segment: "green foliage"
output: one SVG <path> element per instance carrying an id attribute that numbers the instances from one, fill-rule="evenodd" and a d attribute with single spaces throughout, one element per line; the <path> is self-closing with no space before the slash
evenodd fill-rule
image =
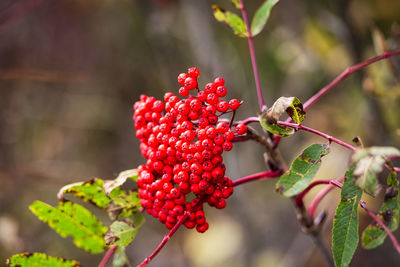
<path id="1" fill-rule="evenodd" d="M 358 215 L 357 208 L 363 191 L 354 184 L 354 164 L 350 170 L 346 172 L 346 176 L 341 193 L 341 201 L 337 208 L 333 226 L 332 247 L 333 255 L 336 267 L 341 267 L 348 266 L 357 247 L 359 238 L 358 235 Z"/>
<path id="2" fill-rule="evenodd" d="M 130 267 L 129 260 L 126 254 L 124 246 L 118 246 L 115 251 L 114 254 L 112 265 L 114 267 Z"/>
<path id="3" fill-rule="evenodd" d="M 280 97 L 273 105 L 273 106 L 259 116 L 261 126 L 268 131 L 272 133 L 280 136 L 285 137 L 289 136 L 293 134 L 294 130 L 290 128 L 285 126 L 281 126 L 276 124 L 282 114 L 286 112 L 290 116 L 294 122 L 298 124 L 302 122 L 305 118 L 306 114 L 304 110 L 303 111 L 303 106 L 299 99 L 295 97 Z"/>
<path id="4" fill-rule="evenodd" d="M 263 29 L 265 26 L 270 15 L 271 9 L 280 1 L 278 0 L 266 0 L 258 9 L 255 14 L 252 21 L 251 26 L 251 33 L 253 37 L 260 33 Z"/>
<path id="5" fill-rule="evenodd" d="M 222 22 L 230 26 L 234 33 L 240 37 L 247 37 L 247 32 L 246 27 L 242 19 L 237 15 L 228 11 L 224 10 L 220 7 L 216 5 L 213 5 L 212 7 L 214 15 L 217 21 Z"/>
<path id="6" fill-rule="evenodd" d="M 379 211 L 377 215 L 386 225 L 390 231 L 394 231 L 398 228 L 399 222 L 400 197 L 399 192 L 399 185 L 396 176 L 396 172 L 391 172 L 387 179 L 387 186 L 384 201 L 382 206 Z M 376 247 L 382 244 L 386 238 L 387 234 L 381 226 L 374 222 L 367 226 L 367 228 L 363 231 L 362 236 L 362 246 L 367 249 L 371 249 Z"/>
<path id="7" fill-rule="evenodd" d="M 91 212 L 80 205 L 68 201 L 62 202 L 61 201 L 58 207 L 53 207 L 40 201 L 36 201 L 28 208 L 41 220 L 47 224 L 63 237 L 72 236 L 74 240 L 74 244 L 78 247 L 92 253 L 101 253 L 106 245 L 104 240 L 104 236 L 107 230 L 107 229 Z"/>
<path id="8" fill-rule="evenodd" d="M 313 144 L 304 150 L 302 154 L 295 159 L 290 168 L 289 171 L 282 175 L 277 185 L 277 190 L 286 197 L 290 197 L 298 194 L 306 188 L 309 184 L 317 172 L 321 164 L 321 158 L 329 153 L 328 146 L 321 144 Z"/>
<path id="9" fill-rule="evenodd" d="M 242 5 L 241 5 L 239 0 L 231 0 L 232 4 L 236 7 L 234 8 L 241 9 L 242 7 Z"/>
<path id="10" fill-rule="evenodd" d="M 383 169 L 384 164 L 387 162 L 387 157 L 396 156 L 400 156 L 400 152 L 397 148 L 391 147 L 368 147 L 370 148 L 358 149 L 356 150 L 352 157 L 352 162 L 356 164 L 354 175 L 356 179 L 356 185 L 363 189 L 367 194 L 375 195 L 376 190 L 379 183 L 377 176 Z"/>
<path id="11" fill-rule="evenodd" d="M 7 264 L 13 267 L 77 267 L 81 266 L 79 262 L 72 260 L 68 260 L 61 258 L 56 257 L 52 257 L 42 253 L 22 253 L 14 255 L 7 260 Z"/>
<path id="12" fill-rule="evenodd" d="M 106 234 L 105 239 L 107 245 L 115 244 L 119 246 L 126 246 L 130 244 L 133 240 L 135 238 L 136 234 L 139 229 L 144 223 L 144 218 L 141 212 L 136 212 L 130 216 L 113 222 L 110 227 L 108 232 Z"/>
<path id="13" fill-rule="evenodd" d="M 114 220 L 117 218 L 125 217 L 129 216 L 133 213 L 137 212 L 140 207 L 140 200 L 136 191 L 132 191 L 126 192 L 122 190 L 118 189 L 119 190 L 113 190 L 110 196 L 112 198 L 112 202 L 107 208 L 110 218 Z"/>
<path id="14" fill-rule="evenodd" d="M 61 188 L 58 194 L 58 197 L 61 201 L 64 197 L 64 194 L 71 193 L 87 202 L 91 203 L 97 206 L 97 207 L 105 209 L 107 205 L 111 202 L 111 199 L 106 196 L 103 189 L 103 179 L 96 178 L 88 181 L 76 183 L 64 186 L 65 187 Z"/>

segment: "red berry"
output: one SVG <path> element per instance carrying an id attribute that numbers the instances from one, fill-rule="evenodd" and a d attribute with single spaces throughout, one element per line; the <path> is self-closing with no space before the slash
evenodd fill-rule
<path id="1" fill-rule="evenodd" d="M 198 78 L 200 74 L 199 70 L 195 67 L 192 67 L 188 69 L 188 75 L 193 78 Z"/>
<path id="2" fill-rule="evenodd" d="M 217 77 L 214 81 L 214 83 L 216 87 L 221 86 L 223 86 L 225 83 L 224 79 L 220 77 Z"/>
<path id="3" fill-rule="evenodd" d="M 247 128 L 245 124 L 240 124 L 242 123 L 238 124 L 235 128 L 235 130 L 238 135 L 242 135 L 246 133 L 247 132 Z"/>
<path id="4" fill-rule="evenodd" d="M 187 88 L 185 87 L 181 87 L 178 92 L 179 92 L 179 94 L 183 97 L 184 97 L 188 96 L 189 92 Z"/>
<path id="5" fill-rule="evenodd" d="M 216 90 L 216 94 L 220 97 L 224 97 L 227 93 L 227 88 L 226 90 L 225 86 L 218 86 Z"/>
<path id="6" fill-rule="evenodd" d="M 186 73 L 181 73 L 180 75 L 179 73 L 177 80 L 180 85 L 184 85 L 185 83 L 185 79 L 189 77 L 188 76 Z"/>
<path id="7" fill-rule="evenodd" d="M 197 80 L 195 78 L 189 77 L 185 79 L 184 84 L 184 85 L 187 90 L 191 90 L 196 88 L 197 86 Z"/>
<path id="8" fill-rule="evenodd" d="M 232 110 L 237 110 L 235 109 L 239 108 L 240 104 L 239 100 L 235 99 L 233 99 L 229 101 L 229 105 Z"/>

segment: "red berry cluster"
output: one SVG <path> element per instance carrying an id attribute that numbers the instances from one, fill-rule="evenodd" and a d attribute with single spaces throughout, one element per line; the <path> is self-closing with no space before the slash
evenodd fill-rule
<path id="1" fill-rule="evenodd" d="M 235 136 L 228 122 L 219 120 L 219 116 L 225 113 L 236 110 L 241 104 L 237 99 L 233 99 L 228 102 L 219 99 L 226 95 L 227 91 L 224 85 L 224 79 L 217 77 L 213 83 L 206 84 L 203 91 L 199 91 L 197 80 L 200 74 L 198 68 L 189 68 L 188 73 L 181 73 L 178 77 L 178 83 L 183 86 L 179 89 L 179 94 L 185 99 L 181 99 L 169 92 L 164 95 L 165 103 L 152 97 L 142 95 L 139 101 L 134 104 L 134 118 L 136 134 L 140 141 L 140 151 L 147 160 L 146 164 L 138 167 L 139 177 L 137 181 L 141 205 L 148 213 L 157 218 L 169 228 L 172 228 L 185 212 L 190 212 L 190 216 L 184 224 L 187 228 L 196 228 L 198 232 L 205 232 L 208 228 L 202 205 L 206 202 L 220 210 L 226 206 L 226 200 L 233 192 L 232 181 L 225 174 L 226 167 L 223 162 L 222 152 L 232 150 L 232 140 Z M 238 124 L 235 129 L 237 136 L 246 133 L 247 129 L 244 124 Z M 192 89 L 195 95 L 188 94 Z"/>

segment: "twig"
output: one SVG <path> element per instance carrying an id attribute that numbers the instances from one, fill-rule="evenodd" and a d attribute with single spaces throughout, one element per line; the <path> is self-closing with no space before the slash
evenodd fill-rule
<path id="1" fill-rule="evenodd" d="M 138 265 L 137 267 L 143 267 L 145 266 L 158 254 L 168 241 L 175 233 L 179 228 L 185 221 L 190 215 L 190 213 L 189 211 L 185 211 L 185 212 L 183 215 L 177 222 L 173 227 L 164 237 L 161 242 L 153 252 L 150 256 L 146 257 L 143 262 Z"/>
<path id="2" fill-rule="evenodd" d="M 326 139 L 330 142 L 334 142 L 349 149 L 354 151 L 356 148 L 338 139 L 328 135 L 324 133 L 317 130 L 313 129 L 309 127 L 304 126 L 300 124 L 289 123 L 289 122 L 278 121 L 277 124 L 281 125 L 282 126 L 286 126 L 295 129 L 296 131 L 298 130 L 302 130 L 313 133 L 325 138 Z"/>
<path id="3" fill-rule="evenodd" d="M 391 240 L 395 248 L 400 255 L 400 246 L 398 242 L 394 236 L 384 223 L 383 223 L 381 219 L 374 214 L 374 213 L 369 210 L 364 201 L 360 201 L 359 203 L 361 207 L 365 210 L 370 217 L 382 227 L 387 234 Z"/>
<path id="4" fill-rule="evenodd" d="M 343 177 L 341 177 L 336 180 L 330 180 L 330 181 L 329 185 L 319 192 L 313 200 L 309 206 L 308 211 L 309 215 L 313 218 L 314 218 L 314 216 L 316 208 L 320 202 L 333 188 L 337 187 L 341 188 L 341 186 L 340 181 L 341 183 L 344 179 L 344 175 Z M 335 183 L 330 182 L 332 181 L 335 181 Z"/>
<path id="5" fill-rule="evenodd" d="M 251 33 L 250 25 L 247 16 L 247 12 L 246 12 L 243 0 L 238 0 L 240 1 L 241 11 L 244 23 L 246 27 L 247 33 L 248 44 L 251 58 L 252 65 L 254 76 L 257 92 L 259 105 L 261 113 L 264 110 L 265 106 L 262 93 L 259 77 L 254 48 L 253 41 L 253 37 Z"/>
<path id="6" fill-rule="evenodd" d="M 115 245 L 110 246 L 110 247 L 101 261 L 98 266 L 99 267 L 105 267 L 108 261 L 115 251 L 118 246 L 114 244 Z"/>
<path id="7" fill-rule="evenodd" d="M 395 56 L 400 54 L 400 50 L 396 50 L 391 52 L 387 52 L 373 58 L 367 60 L 356 65 L 350 67 L 346 69 L 339 75 L 327 85 L 309 99 L 303 104 L 303 109 L 306 110 L 323 96 L 328 93 L 331 89 L 337 85 L 346 78 L 353 73 L 367 66 L 380 60 Z M 278 145 L 282 137 L 275 135 L 275 141 L 274 148 Z M 289 117 L 285 122 L 290 122 L 293 120 Z"/>
<path id="8" fill-rule="evenodd" d="M 246 125 L 253 122 L 259 122 L 259 118 L 257 117 L 249 117 L 241 121 L 237 122 L 238 123 L 244 124 Z"/>
<path id="9" fill-rule="evenodd" d="M 268 178 L 274 178 L 278 177 L 283 173 L 279 170 L 277 171 L 266 171 L 253 174 L 233 181 L 233 186 L 237 186 L 241 184 L 257 180 Z"/>

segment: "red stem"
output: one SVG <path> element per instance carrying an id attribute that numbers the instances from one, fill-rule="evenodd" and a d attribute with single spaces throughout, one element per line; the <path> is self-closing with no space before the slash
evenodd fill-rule
<path id="1" fill-rule="evenodd" d="M 333 188 L 337 187 L 341 188 L 341 186 L 342 186 L 340 182 L 344 180 L 344 176 L 342 177 L 341 177 L 336 180 L 330 180 L 329 185 L 319 192 L 313 200 L 310 205 L 308 209 L 308 213 L 309 213 L 311 218 L 314 218 L 316 208 L 320 202 Z"/>
<path id="2" fill-rule="evenodd" d="M 150 256 L 146 257 L 143 262 L 138 265 L 137 267 L 141 267 L 145 266 L 158 254 L 168 241 L 175 233 L 179 228 L 185 221 L 190 215 L 190 213 L 189 211 L 185 211 L 185 212 L 181 218 L 177 222 L 174 226 L 164 237 L 161 242 L 153 252 Z"/>
<path id="3" fill-rule="evenodd" d="M 309 184 L 307 188 L 306 188 L 300 193 L 296 196 L 295 200 L 296 206 L 303 206 L 304 204 L 303 199 L 306 194 L 314 187 L 321 184 L 330 184 L 330 181 L 332 180 L 318 180 Z"/>
<path id="4" fill-rule="evenodd" d="M 117 245 L 113 244 L 115 245 L 110 246 L 110 247 L 105 255 L 99 264 L 98 267 L 105 267 L 108 261 L 115 251 L 117 247 Z"/>
<path id="5" fill-rule="evenodd" d="M 278 170 L 276 171 L 266 171 L 257 173 L 241 178 L 237 180 L 233 181 L 233 186 L 237 186 L 244 183 L 250 182 L 256 180 L 267 178 L 274 178 L 279 177 L 282 173 L 282 171 Z"/>
<path id="6" fill-rule="evenodd" d="M 241 8 L 241 11 L 244 23 L 246 27 L 247 33 L 248 44 L 251 58 L 252 65 L 254 76 L 257 92 L 260 111 L 262 112 L 264 108 L 264 102 L 260 83 L 257 65 L 256 60 L 254 47 L 253 42 L 253 37 L 251 33 L 250 25 L 247 17 L 247 13 L 244 5 L 243 0 L 239 0 Z"/>
<path id="7" fill-rule="evenodd" d="M 361 207 L 365 210 L 370 217 L 382 227 L 387 234 L 391 240 L 395 248 L 400 255 L 400 246 L 398 242 L 394 236 L 384 223 L 383 223 L 381 219 L 374 214 L 374 213 L 369 210 L 364 201 L 360 201 L 359 203 Z"/>
<path id="8" fill-rule="evenodd" d="M 391 52 L 387 52 L 373 58 L 367 60 L 356 65 L 350 67 L 346 69 L 332 81 L 309 99 L 304 103 L 303 108 L 305 110 L 306 110 L 323 96 L 328 93 L 331 89 L 337 85 L 343 80 L 356 71 L 367 66 L 380 60 L 388 58 L 400 54 L 400 50 L 396 50 Z M 279 136 L 275 136 L 275 148 L 279 143 L 281 138 Z M 290 117 L 286 120 L 286 122 L 290 122 L 292 121 Z"/>
<path id="9" fill-rule="evenodd" d="M 236 123 L 240 124 L 239 123 L 247 125 L 248 124 L 254 122 L 259 122 L 259 118 L 257 117 L 249 117 L 245 119 Z"/>
<path id="10" fill-rule="evenodd" d="M 282 126 L 286 126 L 292 128 L 296 130 L 302 130 L 313 133 L 325 138 L 326 139 L 330 142 L 334 142 L 347 148 L 354 151 L 356 148 L 338 139 L 328 135 L 324 133 L 314 129 L 298 124 L 291 123 L 287 122 L 279 121 L 276 123 Z"/>

